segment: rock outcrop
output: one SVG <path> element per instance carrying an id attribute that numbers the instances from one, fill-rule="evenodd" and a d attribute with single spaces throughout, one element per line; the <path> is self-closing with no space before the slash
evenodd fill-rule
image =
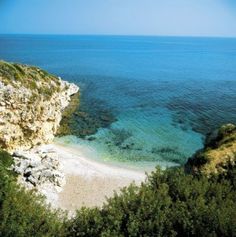
<path id="1" fill-rule="evenodd" d="M 1 61 L 0 64 L 0 147 L 8 151 L 13 151 L 19 149 L 29 149 L 37 145 L 48 143 L 52 141 L 61 121 L 63 111 L 70 101 L 70 96 L 78 92 L 78 88 L 76 85 L 63 81 L 59 78 L 51 75 L 41 69 L 18 64 L 12 64 Z"/>
<path id="2" fill-rule="evenodd" d="M 0 148 L 5 150 L 13 154 L 14 162 L 12 169 L 19 175 L 18 179 L 21 184 L 27 188 L 34 188 L 47 196 L 54 194 L 59 191 L 65 182 L 65 178 L 61 168 L 57 153 L 52 150 L 38 145 L 46 144 L 52 142 L 60 123 L 64 109 L 69 105 L 72 95 L 78 93 L 79 88 L 74 84 L 61 80 L 61 78 L 51 75 L 39 68 L 20 64 L 16 64 L 0 61 Z"/>
<path id="3" fill-rule="evenodd" d="M 197 152 L 193 157 L 189 159 L 186 165 L 185 164 L 186 171 L 195 174 L 202 174 L 208 176 L 208 177 L 215 174 L 221 174 L 226 173 L 229 167 L 235 166 L 236 162 L 236 125 L 231 124 L 224 125 L 218 130 L 209 135 L 206 139 L 205 145 L 204 149 Z"/>
<path id="4" fill-rule="evenodd" d="M 54 150 L 49 147 L 45 146 L 41 146 L 27 151 L 17 151 L 13 152 L 14 164 L 12 168 L 18 175 L 19 182 L 23 184 L 30 189 L 35 187 L 40 188 L 44 187 L 45 185 L 49 185 L 53 184 L 57 191 L 60 191 L 62 186 L 65 184 L 65 179 L 60 162 L 59 163 L 58 154 Z"/>

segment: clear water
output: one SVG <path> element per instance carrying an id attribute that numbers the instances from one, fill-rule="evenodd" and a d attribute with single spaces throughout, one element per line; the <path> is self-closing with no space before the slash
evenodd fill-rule
<path id="1" fill-rule="evenodd" d="M 1 35 L 0 40 L 0 58 L 5 60 L 37 65 L 60 76 L 66 80 L 76 83 L 81 87 L 81 98 L 87 105 L 91 111 L 97 108 L 109 110 L 117 119 L 110 127 L 100 128 L 91 141 L 71 136 L 61 138 L 56 141 L 77 148 L 79 152 L 84 152 L 87 156 L 106 162 L 118 162 L 127 165 L 134 165 L 144 168 L 153 167 L 157 164 L 167 166 L 183 164 L 189 156 L 202 147 L 204 138 L 207 133 L 224 123 L 232 122 L 236 123 L 236 39 L 216 38 L 161 37 L 101 36 L 39 36 Z"/>

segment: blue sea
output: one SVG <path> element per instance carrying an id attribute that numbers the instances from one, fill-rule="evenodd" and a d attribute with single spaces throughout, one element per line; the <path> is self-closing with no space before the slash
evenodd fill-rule
<path id="1" fill-rule="evenodd" d="M 85 137 L 71 136 L 56 138 L 56 142 L 72 147 L 92 159 L 96 159 L 102 162 L 110 162 L 131 167 L 136 167 L 147 170 L 158 165 L 163 167 L 181 165 L 197 150 L 203 147 L 205 136 L 223 123 L 236 123 L 236 38 L 230 38 L 161 37 L 124 36 L 64 36 L 0 35 L 0 59 L 39 66 L 63 78 L 80 86 L 81 96 L 81 103 L 92 115 L 103 111 L 111 114 L 115 118 L 109 125 L 98 128 L 95 134 L 91 134 Z"/>

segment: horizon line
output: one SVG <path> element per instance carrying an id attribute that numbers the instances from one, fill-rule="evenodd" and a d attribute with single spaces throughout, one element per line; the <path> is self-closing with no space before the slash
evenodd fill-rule
<path id="1" fill-rule="evenodd" d="M 108 34 L 104 33 L 98 34 L 86 34 L 62 33 L 22 33 L 0 33 L 0 35 L 13 35 L 32 36 L 72 36 L 106 36 L 129 37 L 179 37 L 198 38 L 236 38 L 236 34 L 235 36 L 231 36 L 213 35 L 161 35 L 143 34 L 145 35 L 139 34 Z"/>

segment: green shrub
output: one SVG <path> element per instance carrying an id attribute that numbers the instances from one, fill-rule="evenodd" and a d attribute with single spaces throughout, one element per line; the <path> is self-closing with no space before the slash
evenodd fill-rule
<path id="1" fill-rule="evenodd" d="M 0 149 L 0 166 L 2 166 L 6 168 L 8 168 L 13 164 L 13 160 L 12 156 L 8 153 Z"/>
<path id="2" fill-rule="evenodd" d="M 85 209 L 77 212 L 77 216 L 68 223 L 68 236 L 182 236 L 236 236 L 236 192 L 232 185 L 231 181 L 224 178 L 216 178 L 208 179 L 204 177 L 195 177 L 185 174 L 182 169 L 170 169 L 165 171 L 157 170 L 148 176 L 148 180 L 139 187 L 132 185 L 123 189 L 120 195 L 116 195 L 108 200 L 101 210 L 96 209 Z M 231 177 L 236 174 L 231 172 Z"/>
<path id="3" fill-rule="evenodd" d="M 232 166 L 228 168 L 228 172 L 223 175 L 212 177 L 209 179 L 203 176 L 198 176 L 186 175 L 181 168 L 169 169 L 165 171 L 157 168 L 156 171 L 149 175 L 146 181 L 139 186 L 132 184 L 128 187 L 122 189 L 121 194 L 114 194 L 114 197 L 108 199 L 102 208 L 83 208 L 77 211 L 76 216 L 66 220 L 60 212 L 51 210 L 45 203 L 42 197 L 36 196 L 34 192 L 25 191 L 16 184 L 15 179 L 12 174 L 6 170 L 12 164 L 12 159 L 10 155 L 5 152 L 0 151 L 0 236 L 71 236 L 92 236 L 112 237 L 131 236 L 178 236 L 182 237 L 187 236 L 236 236 L 236 191 L 235 187 L 236 173 L 236 168 Z"/>
<path id="4" fill-rule="evenodd" d="M 85 237 L 96 236 L 100 236 L 101 231 L 104 227 L 104 220 L 102 216 L 102 214 L 98 208 L 92 208 L 94 209 L 86 208 L 82 208 L 81 210 L 77 211 L 77 213 L 76 218 L 72 218 L 67 224 L 67 235 L 70 236 L 81 236 Z"/>
<path id="5" fill-rule="evenodd" d="M 24 76 L 25 75 L 25 71 L 24 70 L 20 64 L 14 63 L 13 65 L 18 72 L 22 75 Z"/>
<path id="6" fill-rule="evenodd" d="M 64 220 L 60 216 L 58 212 L 52 210 L 47 206 L 46 206 L 43 198 L 35 195 L 35 193 L 27 191 L 20 187 L 16 184 L 14 176 L 9 172 L 5 169 L 8 168 L 12 161 L 11 156 L 5 152 L 1 151 L 0 154 L 0 222 L 0 236 L 8 237 L 12 236 L 16 237 L 35 236 L 66 236 L 63 233 L 63 224 Z"/>
<path id="7" fill-rule="evenodd" d="M 0 80 L 6 84 L 9 84 L 15 87 L 19 85 L 32 90 L 34 92 L 38 92 L 38 94 L 43 95 L 47 99 L 51 98 L 54 92 L 60 92 L 61 88 L 60 87 L 60 82 L 58 78 L 41 69 L 37 67 L 24 65 L 23 64 L 13 63 L 9 63 L 4 61 L 0 61 L 0 76 L 3 78 Z M 51 86 L 51 84 L 48 84 L 52 81 L 53 81 L 55 85 L 56 86 Z M 18 85 L 16 85 L 16 82 L 18 82 Z M 37 82 L 39 82 L 38 84 L 37 86 Z"/>

